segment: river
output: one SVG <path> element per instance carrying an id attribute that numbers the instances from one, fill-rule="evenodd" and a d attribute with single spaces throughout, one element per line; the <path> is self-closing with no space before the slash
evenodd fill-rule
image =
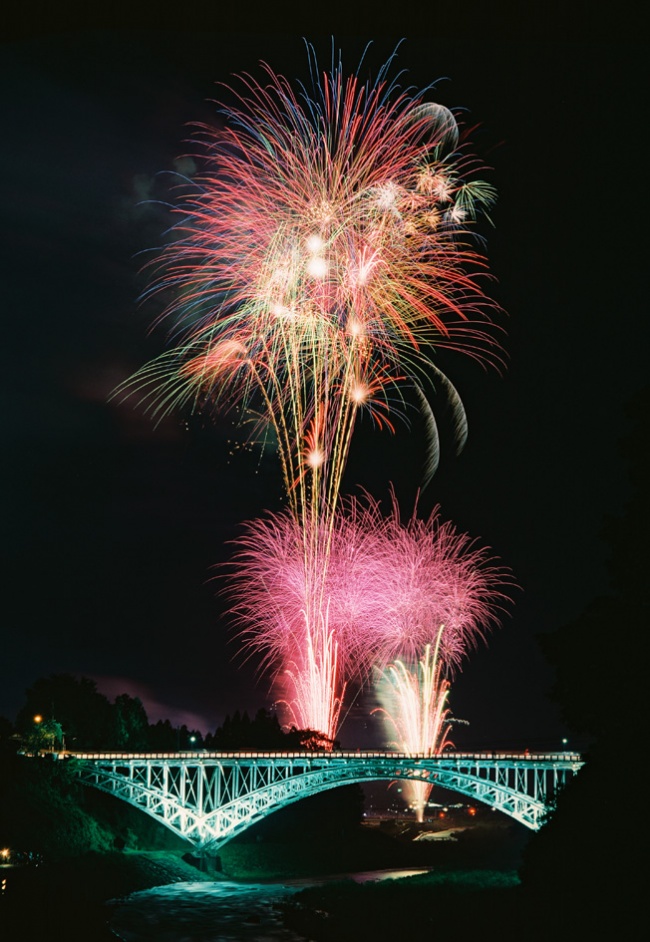
<path id="1" fill-rule="evenodd" d="M 422 869 L 369 871 L 319 879 L 288 880 L 280 883 L 252 883 L 232 881 L 177 883 L 137 892 L 108 904 L 110 929 L 122 942 L 304 942 L 304 937 L 284 928 L 279 905 L 303 888 L 337 880 L 350 879 L 359 883 L 409 876 L 428 871 Z"/>

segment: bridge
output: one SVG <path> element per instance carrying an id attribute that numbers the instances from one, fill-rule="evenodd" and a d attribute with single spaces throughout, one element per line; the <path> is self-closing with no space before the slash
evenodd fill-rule
<path id="1" fill-rule="evenodd" d="M 576 753 L 536 754 L 446 752 L 436 757 L 390 752 L 352 752 L 140 753 L 69 753 L 82 782 L 111 794 L 144 811 L 194 845 L 201 854 L 214 854 L 224 843 L 270 813 L 310 795 L 345 784 L 404 779 L 429 783 L 461 794 L 492 807 L 533 830 L 539 830 L 558 793 L 584 763 Z"/>

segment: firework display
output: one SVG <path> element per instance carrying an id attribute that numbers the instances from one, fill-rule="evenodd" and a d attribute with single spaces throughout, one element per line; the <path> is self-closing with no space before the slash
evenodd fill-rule
<path id="1" fill-rule="evenodd" d="M 391 430 L 406 401 L 421 407 L 428 438 L 423 484 L 430 480 L 439 459 L 438 433 L 429 393 L 442 390 L 451 404 L 459 449 L 467 436 L 465 412 L 457 390 L 434 361 L 437 349 L 456 350 L 485 364 L 502 363 L 492 318 L 498 306 L 484 293 L 488 267 L 474 234 L 475 223 L 495 203 L 495 189 L 480 178 L 483 167 L 468 149 L 468 133 L 449 108 L 426 99 L 428 92 L 402 88 L 389 75 L 392 57 L 372 82 L 345 73 L 340 62 L 321 75 L 312 48 L 308 47 L 311 85 L 297 87 L 265 65 L 261 83 L 246 75 L 226 90 L 218 126 L 196 125 L 193 142 L 202 170 L 179 186 L 169 241 L 149 265 L 152 283 L 145 296 L 159 304 L 173 344 L 121 388 L 129 394 L 136 389 L 155 417 L 179 408 L 202 413 L 233 410 L 256 441 L 271 441 L 278 450 L 287 509 L 246 525 L 231 567 L 232 614 L 239 625 L 243 649 L 259 654 L 291 723 L 336 738 L 350 692 L 383 673 L 384 712 L 397 732 L 400 748 L 432 755 L 446 745 L 448 680 L 475 642 L 497 621 L 510 577 L 477 545 L 434 512 L 428 519 L 402 522 L 395 497 L 388 515 L 372 497 L 357 501 L 340 495 L 356 421 L 365 412 L 379 429 Z M 421 813 L 427 789 L 416 789 Z"/>

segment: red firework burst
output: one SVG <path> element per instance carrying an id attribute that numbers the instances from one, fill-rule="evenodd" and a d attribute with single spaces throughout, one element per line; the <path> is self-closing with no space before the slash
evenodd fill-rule
<path id="1" fill-rule="evenodd" d="M 356 416 L 365 410 L 390 429 L 390 388 L 407 383 L 416 388 L 434 435 L 435 424 L 421 385 L 436 369 L 431 359 L 435 348 L 450 347 L 483 361 L 499 362 L 499 346 L 490 325 L 495 306 L 482 290 L 488 264 L 471 237 L 476 219 L 494 203 L 495 189 L 476 177 L 481 165 L 467 151 L 466 136 L 447 107 L 424 100 L 424 93 L 400 91 L 383 67 L 374 86 L 338 67 L 314 84 L 312 95 L 297 94 L 287 80 L 266 66 L 263 84 L 245 75 L 219 126 L 197 125 L 195 142 L 201 173 L 180 187 L 171 242 L 151 264 L 153 283 L 146 295 L 167 304 L 159 319 L 168 321 L 177 345 L 141 370 L 133 380 L 159 414 L 183 403 L 199 408 L 244 405 L 274 426 L 287 490 L 297 515 L 316 502 L 333 510 Z M 316 422 L 323 423 L 317 463 L 307 442 Z M 460 438 L 464 435 L 463 409 L 453 387 L 442 380 L 459 413 Z"/>

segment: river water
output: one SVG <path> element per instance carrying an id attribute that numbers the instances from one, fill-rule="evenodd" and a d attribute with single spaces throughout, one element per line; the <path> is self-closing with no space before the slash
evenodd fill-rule
<path id="1" fill-rule="evenodd" d="M 123 899 L 110 901 L 109 927 L 116 937 L 124 942 L 305 942 L 303 937 L 283 927 L 279 905 L 301 889 L 338 879 L 351 879 L 358 883 L 427 873 L 427 869 L 371 871 L 323 879 L 295 880 L 272 884 L 225 881 L 176 883 L 134 893 Z"/>

